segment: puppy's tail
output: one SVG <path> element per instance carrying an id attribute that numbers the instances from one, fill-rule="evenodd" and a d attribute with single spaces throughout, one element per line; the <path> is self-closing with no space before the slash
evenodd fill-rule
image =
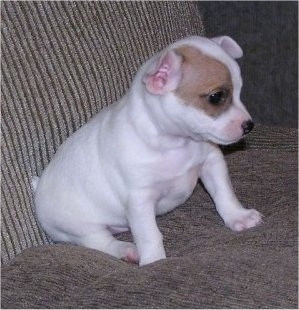
<path id="1" fill-rule="evenodd" d="M 33 189 L 34 194 L 35 193 L 38 185 L 39 179 L 39 177 L 35 176 L 33 176 L 31 180 L 31 184 Z"/>

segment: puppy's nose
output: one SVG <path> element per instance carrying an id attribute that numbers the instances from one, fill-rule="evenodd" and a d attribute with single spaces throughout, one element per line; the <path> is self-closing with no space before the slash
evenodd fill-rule
<path id="1" fill-rule="evenodd" d="M 254 127 L 254 122 L 251 120 L 246 120 L 248 121 L 244 121 L 241 126 L 243 130 L 244 135 L 248 134 Z"/>

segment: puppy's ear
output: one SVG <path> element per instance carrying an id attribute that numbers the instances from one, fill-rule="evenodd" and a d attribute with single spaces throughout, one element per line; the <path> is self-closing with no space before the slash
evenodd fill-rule
<path id="1" fill-rule="evenodd" d="M 151 93 L 157 95 L 162 95 L 168 92 L 172 91 L 176 89 L 181 79 L 181 69 L 182 57 L 174 52 L 173 50 L 168 50 L 160 56 L 155 68 L 149 73 L 144 76 L 143 81 L 145 85 L 147 90 Z"/>
<path id="2" fill-rule="evenodd" d="M 235 59 L 241 58 L 243 56 L 243 52 L 241 48 L 236 41 L 234 41 L 231 37 L 227 36 L 218 36 L 220 37 L 215 37 L 211 39 L 213 41 L 220 45 L 227 53 Z"/>

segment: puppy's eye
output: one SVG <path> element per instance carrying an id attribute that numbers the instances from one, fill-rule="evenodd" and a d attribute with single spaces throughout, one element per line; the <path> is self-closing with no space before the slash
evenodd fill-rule
<path id="1" fill-rule="evenodd" d="M 227 96 L 225 91 L 221 90 L 222 91 L 217 91 L 209 95 L 208 98 L 209 103 L 213 104 L 214 105 L 218 105 L 224 102 Z"/>

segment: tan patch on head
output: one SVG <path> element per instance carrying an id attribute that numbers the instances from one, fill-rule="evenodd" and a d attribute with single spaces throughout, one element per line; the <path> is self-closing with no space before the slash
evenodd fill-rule
<path id="1" fill-rule="evenodd" d="M 209 115 L 216 117 L 228 108 L 232 102 L 232 89 L 233 91 L 231 75 L 227 67 L 222 63 L 216 59 L 209 56 L 205 55 L 199 50 L 193 47 L 185 45 L 174 51 L 183 57 L 182 68 L 182 79 L 178 87 L 175 92 L 176 96 L 182 99 L 187 104 L 203 110 Z M 210 95 L 219 92 L 223 92 L 225 98 L 218 104 L 214 104 L 210 102 Z"/>

